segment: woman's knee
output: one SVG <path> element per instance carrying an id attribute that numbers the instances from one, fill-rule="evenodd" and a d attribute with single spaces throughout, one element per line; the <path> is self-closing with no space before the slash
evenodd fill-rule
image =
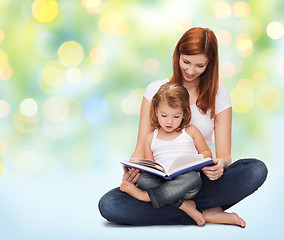
<path id="1" fill-rule="evenodd" d="M 256 188 L 260 187 L 265 181 L 267 177 L 268 171 L 268 170 L 264 162 L 260 160 L 252 158 L 248 158 L 250 159 L 242 159 L 235 162 L 231 165 L 234 165 L 232 169 L 237 168 L 239 169 L 239 173 L 243 178 L 244 179 L 248 179 L 253 182 Z"/>
<path id="2" fill-rule="evenodd" d="M 115 215 L 118 203 L 117 202 L 118 198 L 122 198 L 117 195 L 121 194 L 120 190 L 117 188 L 110 191 L 103 195 L 101 199 L 99 200 L 98 207 L 100 212 L 103 217 L 109 221 L 116 221 L 113 219 Z"/>
<path id="3" fill-rule="evenodd" d="M 258 180 L 260 186 L 261 185 L 262 185 L 266 179 L 268 174 L 268 170 L 266 165 L 265 164 L 265 163 L 260 160 L 256 159 L 252 159 L 252 160 L 254 163 L 254 167 L 252 169 L 252 177 L 257 180 Z"/>

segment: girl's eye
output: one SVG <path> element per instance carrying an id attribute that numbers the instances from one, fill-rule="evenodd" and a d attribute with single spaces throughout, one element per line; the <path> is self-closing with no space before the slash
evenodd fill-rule
<path id="1" fill-rule="evenodd" d="M 181 116 L 174 116 L 174 118 L 179 118 Z"/>
<path id="2" fill-rule="evenodd" d="M 161 115 L 162 117 L 166 117 L 166 115 Z"/>
<path id="3" fill-rule="evenodd" d="M 201 65 L 198 65 L 199 68 L 203 68 L 205 66 Z"/>

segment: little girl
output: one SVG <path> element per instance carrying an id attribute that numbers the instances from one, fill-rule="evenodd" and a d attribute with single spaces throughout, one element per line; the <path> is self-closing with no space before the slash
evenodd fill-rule
<path id="1" fill-rule="evenodd" d="M 195 126 L 189 124 L 191 117 L 191 112 L 189 104 L 189 95 L 187 90 L 181 85 L 173 83 L 165 83 L 158 91 L 152 99 L 150 113 L 150 121 L 152 126 L 155 130 L 148 135 L 146 139 L 145 154 L 145 159 L 159 160 L 159 162 L 171 162 L 173 158 L 188 154 L 202 154 L 204 158 L 213 156 L 201 133 Z M 158 208 L 167 204 L 169 204 L 182 210 L 192 218 L 200 227 L 204 224 L 205 220 L 202 214 L 196 208 L 195 202 L 191 200 L 198 192 L 201 188 L 201 181 L 200 174 L 194 171 L 188 172 L 180 175 L 169 181 L 153 174 L 142 171 L 138 179 L 137 184 L 139 188 L 131 182 L 125 180 L 121 183 L 120 190 L 127 193 L 136 199 L 147 202 L 151 202 L 154 208 Z"/>

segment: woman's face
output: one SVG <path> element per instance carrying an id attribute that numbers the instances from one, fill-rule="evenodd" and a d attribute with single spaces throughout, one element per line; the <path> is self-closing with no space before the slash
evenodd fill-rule
<path id="1" fill-rule="evenodd" d="M 203 54 L 191 55 L 187 55 L 181 54 L 180 56 L 180 60 L 179 62 L 180 68 L 184 81 L 191 82 L 197 81 L 199 80 L 199 76 L 205 71 L 208 64 L 208 60 L 206 56 Z"/>

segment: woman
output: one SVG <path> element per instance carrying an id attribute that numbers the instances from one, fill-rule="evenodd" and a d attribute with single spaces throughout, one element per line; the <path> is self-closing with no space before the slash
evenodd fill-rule
<path id="1" fill-rule="evenodd" d="M 219 86 L 218 46 L 216 36 L 209 28 L 193 28 L 184 33 L 178 42 L 173 55 L 173 76 L 169 79 L 148 84 L 142 101 L 137 144 L 132 157 L 139 158 L 144 158 L 144 146 L 146 137 L 152 130 L 149 119 L 150 103 L 152 98 L 162 84 L 168 81 L 181 84 L 189 91 L 192 116 L 190 124 L 194 125 L 200 130 L 212 152 L 212 137 L 214 132 L 216 158 L 214 160 L 216 165 L 202 168 L 202 189 L 193 199 L 196 204 L 197 209 L 203 213 L 206 222 L 234 224 L 244 227 L 246 223 L 235 214 L 231 214 L 224 211 L 254 192 L 263 184 L 267 175 L 267 169 L 264 163 L 255 159 L 242 159 L 232 163 L 231 156 L 231 139 L 232 107 L 228 90 L 223 86 Z M 107 220 L 125 224 L 140 225 L 162 225 L 185 224 L 194 224 L 196 223 L 183 212 L 169 205 L 155 209 L 148 203 L 137 200 L 116 188 L 105 194 L 99 202 L 99 208 L 101 213 Z M 123 179 L 134 183 L 138 180 L 139 174 L 138 170 L 124 168 Z"/>

